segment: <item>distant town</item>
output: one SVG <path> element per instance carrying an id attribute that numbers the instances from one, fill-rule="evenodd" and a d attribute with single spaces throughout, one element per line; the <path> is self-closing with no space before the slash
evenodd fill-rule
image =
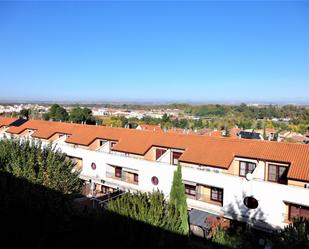
<path id="1" fill-rule="evenodd" d="M 39 119 L 66 122 L 99 125 L 114 127 L 119 127 L 186 134 L 193 134 L 217 137 L 227 137 L 248 139 L 269 140 L 281 142 L 302 143 L 309 144 L 309 106 L 251 104 L 229 105 L 210 104 L 206 105 L 174 104 L 158 105 L 136 104 L 68 104 L 61 105 L 44 103 L 45 104 L 33 103 L 5 103 L 0 105 L 0 116 L 11 117 L 13 118 L 20 117 L 28 119 Z"/>

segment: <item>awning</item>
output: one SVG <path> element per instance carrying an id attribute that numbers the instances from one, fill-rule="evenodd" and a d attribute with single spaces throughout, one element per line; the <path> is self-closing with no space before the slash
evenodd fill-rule
<path id="1" fill-rule="evenodd" d="M 204 229 L 209 229 L 210 227 L 210 223 L 206 221 L 216 220 L 219 216 L 206 212 L 195 209 L 192 209 L 189 213 L 189 221 L 190 225 L 194 225 L 200 227 Z"/>
<path id="2" fill-rule="evenodd" d="M 184 180 L 183 179 L 183 184 L 194 186 L 198 185 L 196 184 L 198 183 L 190 181 Z"/>

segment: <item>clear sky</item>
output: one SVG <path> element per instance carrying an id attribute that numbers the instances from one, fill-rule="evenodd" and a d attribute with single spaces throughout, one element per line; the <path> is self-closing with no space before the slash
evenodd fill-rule
<path id="1" fill-rule="evenodd" d="M 272 2 L 262 1 L 187 1 L 144 1 L 46 2 L 21 2 L 0 2 L 0 100 L 24 100 L 141 101 L 182 101 L 221 102 L 242 101 L 246 102 L 265 101 L 309 102 L 309 1 L 276 1 Z"/>

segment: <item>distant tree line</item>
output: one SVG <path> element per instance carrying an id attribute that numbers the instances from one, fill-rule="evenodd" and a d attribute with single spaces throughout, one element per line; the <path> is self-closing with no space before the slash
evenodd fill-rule
<path id="1" fill-rule="evenodd" d="M 48 113 L 43 114 L 43 120 L 66 121 L 75 123 L 94 124 L 117 127 L 126 127 L 129 123 L 131 128 L 135 128 L 140 124 L 148 124 L 161 125 L 162 128 L 200 129 L 207 128 L 213 129 L 226 130 L 236 126 L 242 129 L 254 129 L 273 128 L 279 130 L 288 130 L 303 133 L 309 133 L 309 108 L 290 105 L 282 106 L 276 106 L 272 105 L 259 107 L 255 106 L 248 106 L 244 103 L 240 105 L 199 105 L 177 104 L 152 106 L 136 105 L 103 105 L 106 107 L 115 107 L 152 110 L 150 109 L 158 109 L 163 110 L 170 109 L 180 109 L 182 112 L 178 118 L 171 117 L 165 113 L 162 118 L 153 118 L 147 115 L 141 119 L 133 118 L 117 117 L 113 116 L 102 119 L 94 117 L 91 110 L 87 107 L 82 108 L 78 106 L 74 106 L 69 112 L 63 107 L 57 104 L 52 105 Z M 22 109 L 20 115 L 25 118 L 39 118 L 39 114 L 29 109 Z M 184 114 L 195 116 L 195 119 L 184 118 Z M 270 120 L 277 117 L 278 121 Z M 289 118 L 286 120 L 281 120 L 285 118 Z"/>
<path id="2" fill-rule="evenodd" d="M 63 107 L 57 104 L 53 104 L 50 108 L 48 112 L 43 115 L 43 119 L 45 120 L 62 121 L 70 121 L 74 123 L 93 124 L 101 124 L 101 121 L 95 118 L 92 113 L 92 110 L 88 108 L 82 108 L 78 106 L 73 108 L 69 112 Z"/>

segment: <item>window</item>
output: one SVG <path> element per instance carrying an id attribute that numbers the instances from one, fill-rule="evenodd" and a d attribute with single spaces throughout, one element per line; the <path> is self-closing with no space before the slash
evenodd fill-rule
<path id="1" fill-rule="evenodd" d="M 177 165 L 179 161 L 179 159 L 182 154 L 183 153 L 177 152 L 172 152 L 172 163 L 173 165 Z"/>
<path id="2" fill-rule="evenodd" d="M 110 147 L 113 148 L 116 144 L 116 142 L 111 142 Z"/>
<path id="3" fill-rule="evenodd" d="M 157 177 L 155 176 L 154 175 L 151 179 L 152 184 L 154 185 L 158 185 L 159 181 Z"/>
<path id="4" fill-rule="evenodd" d="M 248 173 L 252 173 L 254 170 L 256 166 L 256 164 L 251 162 L 248 162 L 240 161 L 240 167 L 239 174 L 240 176 L 244 176 L 245 177 Z"/>
<path id="5" fill-rule="evenodd" d="M 295 217 L 300 217 L 309 218 L 309 207 L 299 205 L 295 204 L 289 204 L 289 220 L 290 220 Z"/>
<path id="6" fill-rule="evenodd" d="M 94 171 L 96 169 L 96 165 L 93 161 L 93 163 L 91 163 L 91 167 Z M 74 157 L 74 162 L 76 162 L 76 159 Z"/>
<path id="7" fill-rule="evenodd" d="M 185 184 L 185 193 L 190 196 L 194 196 L 195 198 L 196 194 L 196 186 Z"/>
<path id="8" fill-rule="evenodd" d="M 289 169 L 285 166 L 281 166 L 277 165 L 269 164 L 268 169 L 268 181 L 275 182 L 282 184 L 286 184 L 287 182 L 287 169 Z"/>
<path id="9" fill-rule="evenodd" d="M 223 189 L 217 188 L 212 187 L 211 190 L 211 200 L 221 202 L 223 202 Z"/>
<path id="10" fill-rule="evenodd" d="M 104 145 L 103 144 L 107 141 L 101 140 L 100 140 L 100 147 Z"/>
<path id="11" fill-rule="evenodd" d="M 138 183 L 138 174 L 134 174 L 134 182 L 137 183 Z"/>
<path id="12" fill-rule="evenodd" d="M 156 160 L 158 160 L 166 151 L 166 149 L 156 149 Z"/>
<path id="13" fill-rule="evenodd" d="M 122 174 L 122 168 L 120 167 L 115 167 L 115 177 L 121 178 Z"/>

